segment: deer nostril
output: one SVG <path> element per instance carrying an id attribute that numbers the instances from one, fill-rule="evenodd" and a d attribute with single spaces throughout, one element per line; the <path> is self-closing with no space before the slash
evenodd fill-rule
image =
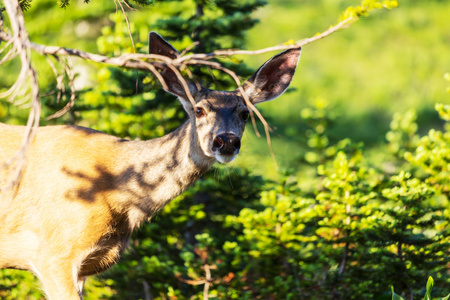
<path id="1" fill-rule="evenodd" d="M 226 137 L 222 135 L 219 135 L 214 139 L 213 144 L 213 148 L 218 149 L 222 149 L 225 144 L 227 140 L 227 138 Z"/>
<path id="2" fill-rule="evenodd" d="M 239 150 L 241 146 L 241 143 L 239 138 L 237 136 L 233 142 L 233 146 L 235 150 Z"/>

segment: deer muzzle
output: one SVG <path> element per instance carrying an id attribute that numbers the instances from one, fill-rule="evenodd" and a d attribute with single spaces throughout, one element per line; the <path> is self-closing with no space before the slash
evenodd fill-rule
<path id="1" fill-rule="evenodd" d="M 215 137 L 213 141 L 212 149 L 214 152 L 218 152 L 218 154 L 223 155 L 236 155 L 238 152 L 241 146 L 240 138 L 234 134 L 230 133 L 223 133 L 225 134 L 220 134 Z"/>

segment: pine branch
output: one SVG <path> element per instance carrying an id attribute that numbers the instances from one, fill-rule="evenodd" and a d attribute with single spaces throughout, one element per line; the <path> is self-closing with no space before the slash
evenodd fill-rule
<path id="1" fill-rule="evenodd" d="M 23 11 L 27 11 L 31 6 L 31 4 L 32 0 L 20 0 L 19 3 L 20 7 L 22 10 Z"/>

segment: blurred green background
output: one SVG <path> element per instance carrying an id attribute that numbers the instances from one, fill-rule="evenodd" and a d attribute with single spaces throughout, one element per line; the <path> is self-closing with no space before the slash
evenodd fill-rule
<path id="1" fill-rule="evenodd" d="M 279 168 L 277 172 L 265 138 L 257 138 L 251 124 L 247 126 L 240 155 L 229 165 L 216 167 L 190 189 L 167 206 L 154 220 L 135 233 L 130 246 L 117 266 L 105 273 L 88 281 L 86 299 L 203 299 L 203 286 L 189 285 L 186 280 L 203 280 L 205 263 L 218 267 L 212 271 L 215 279 L 209 290 L 211 298 L 232 299 L 390 299 L 390 284 L 405 298 L 412 299 L 423 295 L 428 275 L 435 278 L 437 293 L 448 293 L 450 284 L 449 171 L 450 158 L 449 115 L 448 107 L 438 106 L 441 118 L 435 108 L 436 103 L 449 104 L 450 40 L 450 2 L 442 0 L 399 0 L 399 8 L 374 10 L 346 29 L 304 47 L 299 65 L 291 87 L 281 98 L 257 106 L 275 130 L 272 135 L 273 149 Z M 113 1 L 72 1 L 69 7 L 61 9 L 54 0 L 36 0 L 25 14 L 27 29 L 33 42 L 66 47 L 112 56 L 128 52 L 146 52 L 148 32 L 157 31 L 180 51 L 198 40 L 202 43 L 193 51 L 206 52 L 221 48 L 259 49 L 312 36 L 337 23 L 339 15 L 349 7 L 359 5 L 361 1 L 339 0 L 253 0 L 249 1 L 213 0 L 159 1 L 127 12 L 136 48 L 132 46 L 123 14 Z M 59 103 L 54 93 L 43 97 L 42 125 L 66 123 L 91 127 L 120 137 L 147 139 L 163 135 L 176 128 L 185 117 L 182 107 L 174 97 L 161 92 L 159 84 L 148 74 L 73 59 L 78 94 L 75 107 L 62 118 L 48 122 L 45 118 L 64 106 L 69 97 L 67 92 Z M 31 274 L 3 269 L 0 273 L 0 299 L 39 299 L 43 296 Z M 220 61 L 246 79 L 275 52 L 262 55 L 234 57 Z M 24 125 L 28 112 L 27 105 L 0 99 L 0 122 Z M 32 56 L 43 95 L 55 89 L 55 77 L 47 61 L 33 52 Z M 198 67 L 193 73 L 202 83 L 218 89 L 235 89 L 229 77 Z M 18 74 L 19 65 L 16 60 L 0 65 L 0 92 L 10 86 Z"/>
<path id="2" fill-rule="evenodd" d="M 310 45 L 304 47 L 299 67 L 292 85 L 295 90 L 279 99 L 259 106 L 273 126 L 277 127 L 280 138 L 274 138 L 274 150 L 281 165 L 290 166 L 302 157 L 305 129 L 300 116 L 300 111 L 318 101 L 326 103 L 332 111 L 335 119 L 329 133 L 333 139 L 350 138 L 355 141 L 363 141 L 367 147 L 376 147 L 384 141 L 393 113 L 415 109 L 424 131 L 440 122 L 434 110 L 434 102 L 450 103 L 447 90 L 448 83 L 443 77 L 450 67 L 450 37 L 448 13 L 450 5 L 448 1 L 407 1 L 399 1 L 399 8 L 388 11 L 376 11 L 349 28 Z M 248 34 L 247 49 L 257 49 L 281 43 L 288 40 L 312 36 L 336 22 L 336 16 L 349 5 L 351 1 L 331 1 L 271 1 L 255 14 L 262 20 Z M 250 129 L 247 133 L 248 139 L 239 162 L 259 170 L 263 161 L 265 162 L 264 175 L 273 171 L 269 154 L 264 139 L 255 139 Z M 246 58 L 252 66 L 257 67 L 263 59 L 259 56 Z M 245 155 L 246 150 L 252 154 Z"/>

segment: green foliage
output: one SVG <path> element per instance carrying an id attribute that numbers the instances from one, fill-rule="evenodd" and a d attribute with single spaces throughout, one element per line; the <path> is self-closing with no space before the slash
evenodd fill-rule
<path id="1" fill-rule="evenodd" d="M 343 14 L 341 15 L 340 20 L 341 21 L 345 19 L 364 16 L 367 16 L 370 11 L 374 9 L 386 8 L 390 9 L 398 7 L 398 1 L 386 0 L 381 1 L 371 0 L 363 0 L 361 4 L 354 7 L 351 6 L 347 8 Z"/>
<path id="2" fill-rule="evenodd" d="M 446 300 L 450 299 L 450 293 L 448 296 L 440 298 L 433 298 L 431 297 L 431 293 L 434 283 L 434 281 L 432 277 L 430 275 L 427 282 L 425 295 L 423 299 L 424 300 L 433 300 L 431 299 L 440 300 Z M 404 300 L 402 297 L 394 292 L 394 288 L 395 287 L 391 286 L 392 296 L 392 300 Z"/>
<path id="3" fill-rule="evenodd" d="M 299 189 L 295 177 L 289 177 L 261 194 L 260 202 L 264 206 L 258 209 L 243 209 L 238 217 L 229 218 L 230 226 L 240 224 L 243 234 L 235 254 L 248 271 L 243 278 L 255 291 L 252 296 L 289 298 L 328 299 L 338 298 L 347 299 L 377 299 L 385 295 L 389 282 L 394 283 L 405 294 L 421 291 L 420 282 L 430 274 L 437 274 L 441 290 L 448 287 L 448 258 L 445 254 L 449 249 L 448 214 L 448 197 L 437 193 L 440 188 L 426 178 L 418 177 L 400 170 L 398 174 L 384 173 L 380 167 L 370 167 L 366 161 L 362 147 L 347 147 L 353 151 L 338 151 L 333 160 L 325 160 L 318 168 L 320 186 L 312 195 Z M 410 127 L 415 127 L 408 112 L 403 120 L 398 115 L 393 122 L 412 125 L 398 128 L 394 126 L 392 134 L 408 134 Z M 321 110 L 310 109 L 309 113 L 303 113 L 304 117 L 319 116 L 322 121 L 327 115 Z M 437 145 L 441 151 L 449 150 L 450 143 Z M 408 162 L 394 153 L 390 160 L 403 160 L 402 164 Z M 411 150 L 421 146 L 417 144 L 406 143 Z"/>
<path id="4" fill-rule="evenodd" d="M 212 266 L 212 285 L 208 292 L 212 297 L 237 299 L 275 298 L 288 299 L 380 299 L 387 297 L 390 283 L 395 285 L 399 293 L 407 297 L 422 292 L 421 282 L 431 274 L 438 279 L 434 289 L 443 294 L 450 284 L 448 273 L 450 239 L 448 207 L 448 197 L 430 176 L 423 177 L 417 166 L 414 174 L 400 170 L 393 175 L 377 166 L 371 166 L 366 160 L 364 148 L 346 140 L 344 147 L 331 144 L 327 147 L 338 149 L 334 158 L 326 159 L 317 167 L 316 180 L 318 184 L 312 192 L 300 190 L 297 176 L 286 174 L 280 181 L 264 184 L 261 177 L 253 177 L 238 168 L 233 175 L 213 172 L 165 208 L 150 225 L 145 227 L 135 235 L 134 243 L 116 268 L 99 277 L 100 281 L 114 291 L 114 298 L 143 297 L 144 289 L 132 284 L 136 282 L 143 286 L 148 285 L 154 299 L 164 299 L 164 295 L 170 295 L 179 299 L 202 298 L 206 266 Z M 391 160 L 402 167 L 410 162 L 393 152 Z M 305 115 L 326 118 L 326 111 L 318 112 L 312 107 L 310 113 Z M 397 116 L 395 122 L 411 124 L 408 112 L 404 119 Z M 436 145 L 443 151 L 450 147 L 448 143 Z M 420 138 L 415 146 L 406 143 L 412 151 L 420 146 Z M 232 181 L 232 189 L 225 184 L 228 175 Z M 411 126 L 402 127 L 407 133 Z M 402 130 L 394 127 L 396 133 Z"/>
<path id="5" fill-rule="evenodd" d="M 406 68 L 408 51 L 402 49 L 402 59 L 382 56 L 380 46 L 366 45 L 368 32 L 344 33 L 343 50 L 328 43 L 326 55 L 306 49 L 301 68 L 308 70 L 306 84 L 297 86 L 302 98 L 317 99 L 308 107 L 298 103 L 299 94 L 294 91 L 265 111 L 280 117 L 272 122 L 280 126 L 280 132 L 292 142 L 285 155 L 296 159 L 287 171 L 271 182 L 268 175 L 257 176 L 246 168 L 216 168 L 166 207 L 147 224 L 134 234 L 131 244 L 118 264 L 109 271 L 88 280 L 85 299 L 203 299 L 206 290 L 211 298 L 230 299 L 389 299 L 389 286 L 394 285 L 398 295 L 391 289 L 393 299 L 421 294 L 431 295 L 431 283 L 425 291 L 422 284 L 429 275 L 437 279 L 433 286 L 436 293 L 446 294 L 450 285 L 449 261 L 450 237 L 449 186 L 450 140 L 449 131 L 450 107 L 440 103 L 435 107 L 445 124 L 436 121 L 437 113 L 432 114 L 433 129 L 422 125 L 424 109 L 413 110 L 405 105 L 405 99 L 422 103 L 426 108 L 434 93 L 394 92 L 387 87 L 396 83 L 401 89 L 418 85 L 417 81 L 402 81 L 403 76 L 374 75 L 370 80 L 361 79 L 362 70 L 374 71 L 375 65 L 388 63 L 398 69 Z M 147 51 L 147 33 L 155 29 L 182 51 L 196 41 L 201 42 L 193 51 L 208 52 L 218 48 L 241 47 L 252 37 L 245 32 L 257 23 L 252 12 L 263 5 L 263 1 L 190 1 L 158 1 L 144 13 L 136 12 L 129 18 L 134 47 L 130 41 L 128 27 L 122 13 L 111 14 L 115 9 L 113 2 L 92 2 L 90 12 L 62 12 L 72 25 L 55 24 L 33 5 L 29 10 L 28 20 L 36 19 L 40 26 L 28 26 L 33 40 L 46 39 L 53 44 L 52 26 L 60 28 L 68 45 L 80 43 L 77 38 L 84 26 L 102 35 L 94 42 L 83 42 L 83 49 L 96 48 L 105 55 Z M 97 66 L 92 78 L 84 78 L 96 83 L 83 85 L 72 114 L 57 122 L 76 123 L 124 137 L 145 139 L 163 135 L 178 126 L 185 116 L 175 98 L 163 94 L 154 78 L 146 73 Z M 272 44 L 280 43 L 288 30 L 314 30 L 328 24 L 324 17 L 333 9 L 344 9 L 348 4 L 342 1 L 303 1 L 307 18 L 292 18 L 289 1 L 284 1 L 288 11 L 275 13 L 277 20 L 289 22 L 279 35 L 271 34 L 270 28 L 258 33 L 258 38 Z M 42 299 L 37 283 L 30 273 L 2 269 L 0 273 L 0 297 L 6 299 Z M 233 89 L 230 78 L 206 69 L 195 69 L 193 75 L 203 83 L 212 82 L 210 88 Z M 364 1 L 348 10 L 342 16 L 360 16 L 381 5 L 395 6 L 397 1 Z M 4 102 L 0 102 L 0 120 L 12 123 L 23 123 L 26 113 Z M 375 41 L 379 37 L 392 46 L 392 37 L 386 38 L 391 28 L 373 24 L 371 17 L 363 19 Z M 222 60 L 244 77 L 251 73 L 240 60 Z M 381 104 L 386 112 L 397 111 L 391 123 L 371 113 Z M 65 104 L 48 97 L 43 108 L 46 116 Z M 372 64 L 360 64 L 344 57 L 353 51 L 364 54 Z M 412 18 L 388 24 L 398 30 L 408 21 L 421 26 L 415 10 L 411 8 Z M 336 61 L 346 60 L 345 70 L 354 77 L 343 79 Z M 45 93 L 54 88 L 49 79 L 42 75 L 40 79 Z M 399 34 L 403 39 L 416 38 L 414 29 Z M 246 143 L 258 151 L 259 142 L 248 137 Z M 427 13 L 440 14 L 432 9 L 437 2 L 429 2 Z M 308 60 L 315 56 L 325 61 L 324 65 Z M 0 79 L 2 87 L 7 86 L 7 73 Z M 300 112 L 302 123 L 292 122 Z M 339 81 L 327 71 L 338 73 Z M 45 6 L 51 7 L 54 2 L 44 1 Z M 414 67 L 423 60 L 416 57 Z M 50 33 L 48 37 L 41 36 L 44 30 Z M 254 155 L 244 152 L 246 160 Z M 422 65 L 419 74 L 427 74 Z M 304 22 L 298 29 L 295 22 Z"/>
<path id="6" fill-rule="evenodd" d="M 31 0 L 20 0 L 19 3 L 20 6 L 23 11 L 27 11 L 31 6 Z"/>
<path id="7" fill-rule="evenodd" d="M 327 134 L 331 143 L 348 137 L 354 141 L 363 142 L 369 151 L 378 155 L 380 160 L 384 150 L 377 147 L 384 142 L 393 113 L 404 113 L 412 108 L 416 111 L 417 121 L 424 133 L 431 128 L 439 128 L 438 120 L 432 108 L 437 100 L 449 105 L 450 99 L 445 91 L 450 85 L 442 76 L 450 70 L 450 61 L 442 62 L 446 52 L 445 42 L 447 33 L 444 29 L 448 21 L 445 13 L 450 7 L 450 2 L 435 0 L 429 1 L 401 0 L 397 9 L 387 10 L 371 10 L 368 16 L 362 18 L 348 30 L 343 30 L 328 38 L 304 47 L 300 64 L 291 86 L 295 87 L 280 100 L 261 104 L 258 108 L 263 110 L 264 116 L 277 127 L 280 138 L 273 140 L 278 165 L 287 168 L 298 163 L 307 149 L 303 133 L 306 124 L 299 116 L 299 112 L 318 98 L 326 99 L 334 117 Z M 248 33 L 248 48 L 256 49 L 281 43 L 297 36 L 311 36 L 324 30 L 324 24 L 335 24 L 337 11 L 344 11 L 349 5 L 360 6 L 362 1 L 335 0 L 305 1 L 283 0 L 282 4 L 278 1 L 269 1 L 269 5 L 256 13 L 263 19 Z M 247 158 L 239 164 L 258 170 L 258 174 L 266 174 L 273 179 L 277 178 L 263 140 L 259 140 L 250 135 L 253 144 L 248 147 Z M 248 57 L 253 67 L 257 68 L 261 61 L 261 57 Z"/>
<path id="8" fill-rule="evenodd" d="M 448 121 L 445 125 L 446 131 L 443 132 L 435 129 L 431 129 L 428 134 L 419 139 L 414 150 L 405 153 L 405 159 L 413 166 L 417 168 L 421 172 L 425 183 L 433 188 L 434 192 L 448 199 L 450 194 L 450 142 L 449 109 L 449 105 L 436 104 L 436 109 L 443 120 Z M 449 225 L 448 221 L 443 224 Z"/>
<path id="9" fill-rule="evenodd" d="M 5 300 L 26 299 L 26 298 L 33 299 L 39 299 L 42 297 L 38 282 L 36 281 L 34 276 L 30 273 L 21 271 L 13 270 L 0 270 L 0 298 Z"/>
<path id="10" fill-rule="evenodd" d="M 144 286 L 149 284 L 151 293 L 155 299 L 162 299 L 166 296 L 175 296 L 180 299 L 186 299 L 193 295 L 201 296 L 203 292 L 203 285 L 191 285 L 187 283 L 200 281 L 205 278 L 205 265 L 215 266 L 211 269 L 214 285 L 210 292 L 222 299 L 237 291 L 228 291 L 227 286 L 235 276 L 233 271 L 240 268 L 236 265 L 236 260 L 229 254 L 239 247 L 236 237 L 240 234 L 236 229 L 225 227 L 225 223 L 232 216 L 237 216 L 242 209 L 257 205 L 255 201 L 262 189 L 263 181 L 261 177 L 250 176 L 248 172 L 236 169 L 231 176 L 228 169 L 220 168 L 211 171 L 191 188 L 169 204 L 153 219 L 151 224 L 144 226 L 136 233 L 130 246 L 117 266 L 98 278 L 102 284 L 114 289 L 114 295 L 110 299 L 119 299 L 130 298 L 135 299 L 144 297 Z M 87 299 L 97 299 L 97 295 L 87 292 Z"/>
<path id="11" fill-rule="evenodd" d="M 417 127 L 416 120 L 417 116 L 415 110 L 408 110 L 405 114 L 395 113 L 392 121 L 390 125 L 391 130 L 387 133 L 386 138 L 389 142 L 389 148 L 392 153 L 399 157 L 402 157 L 406 151 L 413 149 L 417 143 Z"/>

